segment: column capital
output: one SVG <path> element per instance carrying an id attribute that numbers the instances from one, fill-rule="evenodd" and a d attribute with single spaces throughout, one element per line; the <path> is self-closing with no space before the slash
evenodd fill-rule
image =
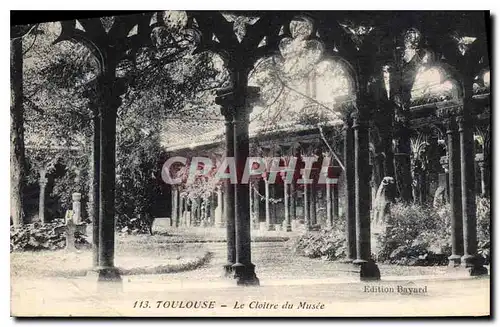
<path id="1" fill-rule="evenodd" d="M 342 117 L 342 118 L 344 121 L 345 122 L 352 121 L 352 115 L 356 110 L 356 106 L 354 101 L 352 100 L 348 100 L 350 101 L 345 101 L 340 104 L 339 112 L 340 110 Z"/>
<path id="2" fill-rule="evenodd" d="M 251 104 L 257 101 L 260 97 L 260 87 L 246 86 L 243 90 L 230 86 L 232 87 L 223 88 L 216 91 L 216 96 L 215 101 L 221 108 L 221 113 L 225 116 L 226 120 L 231 120 L 235 118 L 235 116 L 244 116 L 249 114 L 251 110 Z"/>
<path id="3" fill-rule="evenodd" d="M 450 135 L 451 134 L 457 131 L 457 123 L 456 116 L 452 115 L 451 116 L 443 117 L 444 119 L 444 124 L 446 127 L 446 134 Z"/>
<path id="4" fill-rule="evenodd" d="M 463 132 L 465 128 L 471 126 L 471 121 L 472 117 L 468 117 L 466 118 L 462 115 L 456 117 L 456 121 L 458 125 L 458 130 L 459 132 Z"/>
<path id="5" fill-rule="evenodd" d="M 477 153 L 475 156 L 475 160 L 478 164 L 480 168 L 484 168 L 484 153 Z"/>
<path id="6" fill-rule="evenodd" d="M 72 200 L 75 201 L 81 201 L 81 195 L 82 197 L 81 193 L 75 192 L 76 193 L 72 193 Z"/>
<path id="7" fill-rule="evenodd" d="M 353 114 L 352 127 L 354 129 L 358 129 L 362 127 L 368 127 L 368 122 L 367 120 L 362 118 L 359 114 L 355 113 Z"/>
<path id="8" fill-rule="evenodd" d="M 449 167 L 448 156 L 444 156 L 440 157 L 440 163 L 446 174 L 448 171 Z"/>
<path id="9" fill-rule="evenodd" d="M 463 113 L 463 106 L 464 105 L 460 104 L 439 103 L 435 106 L 437 106 L 436 112 L 436 116 L 439 118 L 452 118 L 456 116 L 464 114 Z"/>

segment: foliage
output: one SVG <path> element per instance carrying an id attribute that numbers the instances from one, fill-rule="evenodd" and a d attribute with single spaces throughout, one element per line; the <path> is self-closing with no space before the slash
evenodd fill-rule
<path id="1" fill-rule="evenodd" d="M 117 171 L 116 202 L 119 228 L 146 231 L 150 218 L 139 218 L 146 221 L 138 222 L 137 217 L 150 217 L 151 204 L 159 195 L 159 162 L 162 158 L 161 144 L 166 120 L 175 115 L 183 118 L 190 118 L 198 124 L 200 115 L 208 116 L 213 115 L 216 109 L 214 105 L 215 89 L 223 85 L 227 79 L 227 73 L 222 69 L 221 60 L 209 53 L 191 54 L 193 46 L 182 32 L 182 15 L 170 12 L 166 16 L 168 28 L 154 38 L 155 47 L 141 48 L 134 62 L 125 60 L 119 63 L 116 75 L 125 80 L 128 87 L 127 92 L 122 96 L 123 104 L 118 110 L 117 129 Z M 82 171 L 82 181 L 89 181 L 89 156 L 91 152 L 92 120 L 95 114 L 90 108 L 95 80 L 99 73 L 99 66 L 89 49 L 80 44 L 67 41 L 52 44 L 60 32 L 60 26 L 58 22 L 41 24 L 25 43 L 29 45 L 25 52 L 25 71 L 26 139 L 31 151 L 29 157 L 31 183 L 36 186 L 40 169 L 55 163 L 65 165 L 67 173 L 57 176 L 51 195 L 64 207 L 71 204 L 71 193 L 75 190 L 74 169 Z M 69 147 L 77 147 L 78 155 L 68 155 Z M 81 185 L 84 198 L 89 185 Z M 106 20 L 109 25 L 113 22 L 112 17 Z"/>
<path id="2" fill-rule="evenodd" d="M 321 258 L 325 260 L 336 260 L 345 258 L 347 253 L 344 226 L 344 219 L 342 216 L 338 221 L 334 223 L 334 227 L 331 229 L 324 229 L 318 232 L 308 232 L 302 235 L 295 240 L 292 245 L 292 250 L 297 254 L 309 257 L 310 258 Z"/>
<path id="3" fill-rule="evenodd" d="M 392 224 L 388 229 L 387 235 L 380 235 L 377 241 L 380 245 L 379 252 L 375 254 L 377 261 L 401 265 L 417 265 L 421 266 L 436 265 L 448 265 L 448 258 L 451 254 L 451 224 L 449 203 L 437 209 L 414 204 L 395 203 L 391 209 Z M 327 260 L 336 260 L 344 257 L 346 248 L 344 227 L 342 218 L 333 229 L 316 232 L 309 232 L 299 237 L 293 244 L 294 251 L 298 254 L 313 258 L 321 257 Z M 490 263 L 490 201 L 485 198 L 478 197 L 476 201 L 477 205 L 478 252 L 484 259 L 485 264 Z"/>
<path id="4" fill-rule="evenodd" d="M 486 198 L 482 197 L 476 197 L 477 217 L 478 241 L 478 253 L 485 259 L 485 263 L 489 263 L 491 259 L 490 246 L 491 248 L 491 215 L 490 200 Z"/>
<path id="5" fill-rule="evenodd" d="M 160 197 L 161 193 L 159 174 L 161 167 L 160 160 L 162 156 L 162 150 L 159 140 L 158 131 L 154 127 L 146 128 L 144 120 L 139 120 L 135 111 L 131 111 L 126 115 L 120 115 L 117 139 L 118 146 L 116 166 L 116 199 L 117 229 L 129 232 L 135 231 L 144 232 L 149 231 L 153 205 Z"/>
<path id="6" fill-rule="evenodd" d="M 382 245 L 382 249 L 377 255 L 378 260 L 392 263 L 408 265 L 448 265 L 448 258 L 451 254 L 451 224 L 449 204 L 437 209 L 413 204 L 396 203 L 391 209 L 392 216 L 394 223 L 387 235 L 381 236 L 379 241 Z M 490 223 L 489 200 L 478 197 L 476 201 L 477 205 L 478 239 L 479 253 L 485 259 L 485 263 L 489 263 L 490 233 Z"/>
<path id="7" fill-rule="evenodd" d="M 25 225 L 18 229 L 11 229 L 10 236 L 10 251 L 23 251 L 46 250 L 54 250 L 66 248 L 65 224 L 63 220 L 56 220 L 56 221 L 42 225 L 36 223 Z M 80 248 L 85 247 L 89 245 L 85 235 L 84 235 L 77 230 L 75 233 L 75 247 Z"/>
<path id="8" fill-rule="evenodd" d="M 446 215 L 440 215 L 436 209 L 432 207 L 425 207 L 415 203 L 407 204 L 401 202 L 392 205 L 391 210 L 392 225 L 387 228 L 387 233 L 380 235 L 377 241 L 380 245 L 376 256 L 378 261 L 402 264 L 420 265 L 429 263 L 432 257 L 432 263 L 442 264 L 451 253 L 450 240 L 450 222 Z M 447 213 L 447 210 L 441 210 L 441 213 Z M 437 253 L 439 258 L 434 258 Z"/>

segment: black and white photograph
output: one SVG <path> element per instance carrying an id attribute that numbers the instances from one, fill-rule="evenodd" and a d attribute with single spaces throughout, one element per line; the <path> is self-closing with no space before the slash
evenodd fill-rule
<path id="1" fill-rule="evenodd" d="M 417 10 L 189 10 L 149 11 L 32 11 L 35 20 L 14 19 L 29 16 L 25 11 L 10 11 L 10 191 L 10 253 L 10 313 L 12 317 L 418 317 L 491 317 L 492 114 L 491 105 L 492 25 L 490 11 Z"/>

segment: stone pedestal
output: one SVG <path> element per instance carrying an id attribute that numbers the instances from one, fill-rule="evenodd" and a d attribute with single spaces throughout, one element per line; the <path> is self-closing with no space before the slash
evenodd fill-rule
<path id="1" fill-rule="evenodd" d="M 45 213 L 46 209 L 45 208 L 45 197 L 46 199 L 45 191 L 48 180 L 46 177 L 46 172 L 43 168 L 40 172 L 39 187 L 40 185 L 39 204 L 39 219 L 41 224 L 45 224 L 46 220 Z"/>
<path id="2" fill-rule="evenodd" d="M 74 221 L 73 212 L 70 210 L 66 212 L 66 218 L 65 216 L 66 226 L 65 225 L 66 233 L 66 245 L 65 250 L 68 251 L 72 252 L 76 251 L 75 243 L 75 239 L 76 225 Z"/>
<path id="3" fill-rule="evenodd" d="M 73 193 L 72 196 L 73 204 L 72 202 L 73 215 L 73 219 L 75 224 L 80 224 L 82 219 L 81 214 L 81 194 L 79 193 Z"/>
<path id="4" fill-rule="evenodd" d="M 214 226 L 219 228 L 223 227 L 222 213 L 222 209 L 220 205 L 218 205 L 215 207 L 214 218 Z"/>

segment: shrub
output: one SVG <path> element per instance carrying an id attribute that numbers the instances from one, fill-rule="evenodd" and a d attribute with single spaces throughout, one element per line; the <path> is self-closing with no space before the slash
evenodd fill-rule
<path id="1" fill-rule="evenodd" d="M 486 198 L 482 197 L 476 197 L 477 220 L 478 240 L 478 253 L 485 259 L 485 264 L 489 264 L 491 259 L 490 256 L 490 240 L 491 226 L 490 228 L 491 221 L 490 200 Z"/>
<path id="2" fill-rule="evenodd" d="M 449 211 L 445 208 L 441 208 L 439 211 L 431 207 L 426 207 L 416 204 L 395 203 L 391 208 L 392 226 L 388 229 L 388 233 L 379 236 L 378 241 L 380 248 L 379 252 L 375 254 L 378 261 L 388 261 L 392 263 L 397 263 L 406 262 L 408 258 L 415 261 L 419 258 L 426 258 L 435 254 L 439 256 L 438 261 L 442 261 L 443 256 L 449 256 L 451 253 L 451 248 L 449 243 L 450 237 Z"/>
<path id="3" fill-rule="evenodd" d="M 153 236 L 152 226 L 154 221 L 154 217 L 148 213 L 146 214 L 141 214 L 136 217 L 131 218 L 126 215 L 122 215 L 118 216 L 117 223 L 117 228 L 119 232 L 129 234 L 144 234 L 148 233 Z"/>
<path id="4" fill-rule="evenodd" d="M 344 219 L 340 218 L 334 225 L 334 227 L 330 229 L 324 229 L 318 232 L 308 232 L 295 239 L 292 245 L 292 250 L 297 254 L 311 258 L 321 258 L 325 260 L 334 260 L 341 259 L 346 257 L 346 244 L 344 228 Z"/>
<path id="5" fill-rule="evenodd" d="M 379 236 L 377 240 L 379 250 L 375 255 L 377 260 L 383 262 L 402 265 L 417 265 L 421 266 L 434 265 L 448 265 L 448 258 L 451 254 L 451 229 L 450 208 L 449 204 L 436 208 L 414 204 L 395 203 L 391 209 L 391 224 L 387 234 Z M 346 253 L 344 218 L 341 218 L 332 229 L 315 232 L 308 232 L 296 239 L 292 247 L 295 253 L 312 258 L 317 258 L 321 257 L 328 260 L 334 260 L 345 257 Z M 490 263 L 490 228 L 491 216 L 489 199 L 477 197 L 477 210 L 478 252 L 485 260 L 485 264 Z"/>
<path id="6" fill-rule="evenodd" d="M 37 223 L 25 225 L 17 229 L 11 228 L 10 235 L 10 251 L 25 251 L 48 250 L 54 250 L 66 248 L 65 224 L 63 220 L 55 220 L 55 221 L 41 225 Z M 88 247 L 90 244 L 84 235 L 77 230 L 75 233 L 75 246 L 78 248 Z"/>

